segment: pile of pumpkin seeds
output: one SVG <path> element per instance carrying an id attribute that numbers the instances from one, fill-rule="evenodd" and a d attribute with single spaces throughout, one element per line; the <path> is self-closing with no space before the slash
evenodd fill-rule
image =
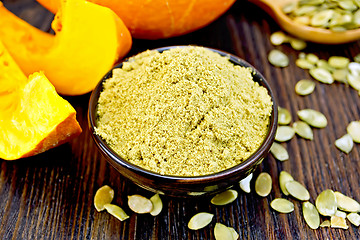
<path id="1" fill-rule="evenodd" d="M 348 30 L 356 29 L 360 27 L 360 1 L 356 0 L 300 0 L 296 2 L 292 2 L 283 6 L 282 11 L 294 21 L 301 24 L 306 25 L 313 27 L 327 29 L 332 30 L 330 31 L 340 32 Z"/>

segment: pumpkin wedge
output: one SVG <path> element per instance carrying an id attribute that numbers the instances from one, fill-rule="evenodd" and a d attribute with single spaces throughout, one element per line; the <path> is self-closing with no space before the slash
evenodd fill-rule
<path id="1" fill-rule="evenodd" d="M 54 88 L 41 71 L 30 75 L 28 79 L 14 61 L 0 41 L 0 124 L 0 158 L 7 160 L 12 160 L 32 156 L 64 143 L 75 137 L 81 133 L 81 129 L 76 119 L 76 113 L 73 107 L 65 100 L 59 96 Z"/>
<path id="2" fill-rule="evenodd" d="M 82 0 L 63 0 L 59 10 L 55 16 L 52 26 L 55 32 L 55 35 L 43 32 L 27 23 L 10 12 L 0 3 L 0 38 L 7 49 L 16 62 L 27 76 L 38 71 L 43 71 L 47 77 L 59 93 L 65 95 L 80 95 L 91 91 L 106 73 L 111 69 L 114 64 L 130 50 L 132 42 L 130 33 L 126 27 L 116 14 L 110 9 Z"/>

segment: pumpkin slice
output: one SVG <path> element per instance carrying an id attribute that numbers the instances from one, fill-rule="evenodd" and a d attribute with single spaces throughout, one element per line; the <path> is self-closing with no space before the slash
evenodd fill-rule
<path id="1" fill-rule="evenodd" d="M 7 160 L 13 160 L 38 154 L 68 141 L 81 133 L 81 129 L 76 119 L 76 113 L 73 107 L 65 100 L 59 96 L 54 88 L 42 72 L 38 72 L 31 75 L 28 79 L 16 64 L 0 41 L 0 124 L 0 158 Z"/>
<path id="2" fill-rule="evenodd" d="M 34 72 L 43 71 L 59 93 L 66 95 L 78 95 L 86 93 L 92 90 L 105 74 L 111 69 L 114 64 L 130 50 L 132 42 L 130 33 L 126 27 L 116 14 L 110 9 L 82 0 L 63 0 L 61 6 L 52 23 L 52 27 L 55 31 L 55 35 L 43 32 L 27 23 L 10 12 L 0 3 L 0 38 L 11 55 L 27 77 Z"/>

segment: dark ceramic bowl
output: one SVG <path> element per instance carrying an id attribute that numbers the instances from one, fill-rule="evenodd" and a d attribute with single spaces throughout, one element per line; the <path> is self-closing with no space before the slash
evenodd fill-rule
<path id="1" fill-rule="evenodd" d="M 223 56 L 227 56 L 232 63 L 253 69 L 253 79 L 268 90 L 273 102 L 273 107 L 269 125 L 267 135 L 259 149 L 251 156 L 240 164 L 226 170 L 216 173 L 208 175 L 192 177 L 185 177 L 166 175 L 162 175 L 145 169 L 135 165 L 123 159 L 99 136 L 95 134 L 94 127 L 97 126 L 97 116 L 96 111 L 99 96 L 102 90 L 104 81 L 112 76 L 112 71 L 106 74 L 96 87 L 92 93 L 89 104 L 88 119 L 89 126 L 94 140 L 96 144 L 109 163 L 115 168 L 124 176 L 132 181 L 139 186 L 152 191 L 171 196 L 198 196 L 218 192 L 238 183 L 242 179 L 254 171 L 257 166 L 261 163 L 268 153 L 271 146 L 274 140 L 275 133 L 277 128 L 277 105 L 269 85 L 261 74 L 255 68 L 245 61 L 235 56 L 225 52 L 213 49 L 209 49 Z M 187 47 L 185 46 L 172 46 L 155 49 L 160 52 L 176 47 Z M 119 68 L 123 65 L 121 63 L 114 68 Z"/>

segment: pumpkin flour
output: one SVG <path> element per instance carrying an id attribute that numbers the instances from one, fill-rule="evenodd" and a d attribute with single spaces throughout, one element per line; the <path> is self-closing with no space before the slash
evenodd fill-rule
<path id="1" fill-rule="evenodd" d="M 162 53 L 149 50 L 139 54 L 123 64 L 122 68 L 114 69 L 112 78 L 107 79 L 103 84 L 103 90 L 100 95 L 98 103 L 98 125 L 95 131 L 100 136 L 124 159 L 136 165 L 163 175 L 190 176 L 206 175 L 224 170 L 240 163 L 246 159 L 257 150 L 264 140 L 267 133 L 272 107 L 272 101 L 266 89 L 253 81 L 251 69 L 235 65 L 226 58 L 210 50 L 200 47 L 172 48 Z"/>

